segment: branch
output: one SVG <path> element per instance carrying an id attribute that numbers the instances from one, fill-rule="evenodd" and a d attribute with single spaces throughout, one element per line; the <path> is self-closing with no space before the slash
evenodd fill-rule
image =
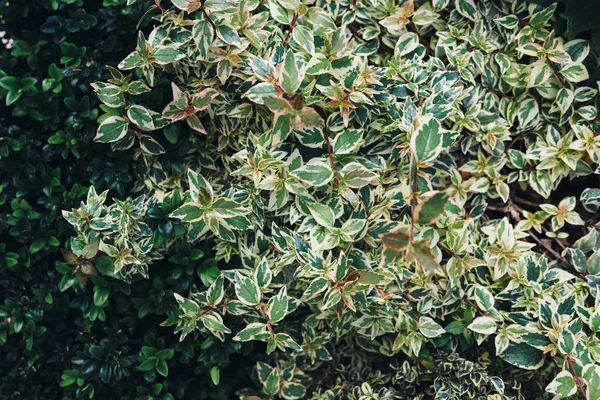
<path id="1" fill-rule="evenodd" d="M 557 78 L 563 87 L 566 87 L 566 85 L 564 81 L 550 59 L 547 56 L 546 59 L 548 64 L 551 68 L 554 74 Z"/>
<path id="2" fill-rule="evenodd" d="M 207 12 L 204 6 L 202 6 L 201 9 L 203 13 L 203 14 L 211 26 L 215 37 L 216 39 L 217 33 L 217 27 L 214 22 L 211 18 L 209 14 Z"/>
<path id="3" fill-rule="evenodd" d="M 468 298 L 467 297 L 463 297 L 463 301 L 469 305 L 474 308 L 483 315 L 487 317 L 489 317 L 489 313 L 486 311 L 482 310 Z M 494 322 L 499 330 L 503 329 L 502 328 L 502 325 L 496 321 L 494 319 Z"/>
<path id="4" fill-rule="evenodd" d="M 584 399 L 585 400 L 587 400 L 586 392 L 581 384 L 580 379 L 581 379 L 577 374 L 572 361 L 570 355 L 565 356 L 568 365 L 573 375 L 578 388 L 582 395 Z"/>
<path id="5" fill-rule="evenodd" d="M 160 4 L 160 0 L 154 0 L 154 3 L 157 8 L 162 12 L 160 13 L 165 13 L 166 11 Z"/>
<path id="6" fill-rule="evenodd" d="M 329 136 L 328 131 L 326 127 L 324 127 L 323 130 L 326 145 L 327 149 L 328 157 L 330 164 L 336 176 L 341 183 L 342 179 L 342 178 L 335 164 L 333 157 L 333 153 Z"/>
<path id="7" fill-rule="evenodd" d="M 414 240 L 415 215 L 416 205 L 416 193 L 418 188 L 417 183 L 417 175 L 418 171 L 417 164 L 417 160 L 412 155 L 412 159 L 414 162 L 414 169 L 411 161 L 412 185 L 413 183 L 411 197 L 412 195 L 411 204 L 411 214 L 410 237 L 410 244 L 412 244 Z"/>
<path id="8" fill-rule="evenodd" d="M 420 42 L 425 46 L 427 50 L 430 54 L 434 54 L 434 52 L 428 40 L 423 37 L 420 33 L 417 28 L 412 21 L 408 23 L 407 27 L 408 27 L 416 34 L 419 39 Z"/>
<path id="9" fill-rule="evenodd" d="M 287 33 L 284 39 L 283 45 L 286 46 L 287 46 L 290 37 L 294 28 L 295 28 L 296 24 L 299 15 L 296 11 L 296 13 L 293 18 L 293 19 L 290 24 L 290 28 Z"/>

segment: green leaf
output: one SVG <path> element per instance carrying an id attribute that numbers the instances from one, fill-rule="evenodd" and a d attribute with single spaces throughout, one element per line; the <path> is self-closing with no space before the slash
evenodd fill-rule
<path id="1" fill-rule="evenodd" d="M 103 121 L 100 125 L 94 140 L 101 143 L 110 143 L 115 142 L 122 139 L 127 135 L 128 129 L 128 124 L 126 120 L 122 117 L 118 116 L 110 116 Z"/>
<path id="2" fill-rule="evenodd" d="M 543 352 L 523 343 L 515 344 L 511 343 L 501 356 L 505 361 L 522 369 L 533 370 L 540 368 L 544 362 L 544 356 Z"/>
<path id="3" fill-rule="evenodd" d="M 174 293 L 174 296 L 182 310 L 185 313 L 189 315 L 195 316 L 200 312 L 200 308 L 198 304 L 195 302 L 189 299 L 187 299 L 176 293 Z"/>
<path id="4" fill-rule="evenodd" d="M 335 223 L 335 216 L 334 212 L 331 208 L 326 205 L 321 204 L 317 203 L 311 203 L 307 205 L 307 206 L 311 214 L 318 224 L 325 227 L 333 227 Z"/>
<path id="5" fill-rule="evenodd" d="M 468 327 L 468 328 L 473 331 L 481 334 L 488 335 L 495 333 L 497 328 L 496 322 L 490 317 L 486 316 L 481 317 L 477 317 Z"/>
<path id="6" fill-rule="evenodd" d="M 335 137 L 332 143 L 332 149 L 335 154 L 350 154 L 355 152 L 364 142 L 363 138 L 362 140 L 363 131 L 358 129 L 345 129 Z"/>
<path id="7" fill-rule="evenodd" d="M 284 63 L 282 67 L 281 74 L 281 86 L 285 91 L 287 93 L 291 95 L 295 94 L 299 87 L 303 79 L 304 71 L 300 69 L 295 57 L 294 53 L 289 49 L 285 56 Z"/>
<path id="8" fill-rule="evenodd" d="M 150 357 L 147 359 L 139 365 L 138 369 L 141 371 L 148 371 L 153 370 L 158 360 L 156 357 Z"/>
<path id="9" fill-rule="evenodd" d="M 333 177 L 333 172 L 330 166 L 324 162 L 313 162 L 300 167 L 290 173 L 290 174 L 305 183 L 315 187 L 319 187 L 325 185 L 330 182 Z"/>
<path id="10" fill-rule="evenodd" d="M 536 100 L 530 98 L 525 100 L 520 104 L 518 112 L 518 119 L 520 124 L 520 128 L 523 129 L 532 128 L 537 122 L 539 118 L 539 108 Z"/>
<path id="11" fill-rule="evenodd" d="M 475 21 L 477 17 L 477 8 L 473 0 L 455 0 L 456 10 L 463 16 L 471 21 Z"/>
<path id="12" fill-rule="evenodd" d="M 287 400 L 291 400 L 300 399 L 305 396 L 306 388 L 302 385 L 298 383 L 286 382 L 283 386 L 282 390 L 282 394 L 283 398 Z"/>
<path id="13" fill-rule="evenodd" d="M 270 335 L 267 329 L 267 325 L 264 323 L 252 323 L 247 326 L 235 336 L 233 340 L 245 342 L 243 341 L 260 340 L 270 337 Z"/>
<path id="14" fill-rule="evenodd" d="M 420 224 L 432 224 L 436 222 L 445 210 L 449 197 L 445 192 L 437 192 L 427 198 L 417 206 L 416 210 L 417 220 L 416 222 Z"/>
<path id="15" fill-rule="evenodd" d="M 185 222 L 196 222 L 201 220 L 206 210 L 198 204 L 192 203 L 186 203 L 174 211 L 170 216 L 172 218 L 176 218 L 180 219 Z"/>
<path id="16" fill-rule="evenodd" d="M 235 29 L 230 25 L 224 24 L 217 26 L 217 36 L 226 43 L 238 47 L 241 45 L 241 41 L 240 37 Z"/>
<path id="17" fill-rule="evenodd" d="M 154 122 L 153 118 L 148 109 L 142 106 L 136 105 L 132 105 L 127 112 L 128 118 L 143 131 L 151 131 L 155 129 Z"/>
<path id="18" fill-rule="evenodd" d="M 161 375 L 165 377 L 169 376 L 168 375 L 168 367 L 167 362 L 163 359 L 159 359 L 156 365 L 156 371 Z"/>
<path id="19" fill-rule="evenodd" d="M 314 36 L 312 30 L 306 26 L 302 25 L 297 25 L 294 29 L 292 33 L 292 37 L 293 41 L 306 51 L 307 54 L 312 55 L 315 53 Z"/>
<path id="20" fill-rule="evenodd" d="M 234 286 L 236 295 L 237 297 L 243 304 L 251 306 L 257 305 L 260 301 L 261 297 L 260 289 L 257 283 L 253 280 L 249 278 L 238 273 L 236 277 Z"/>
<path id="21" fill-rule="evenodd" d="M 154 58 L 156 63 L 160 65 L 164 65 L 174 63 L 179 60 L 185 57 L 185 55 L 182 51 L 177 48 L 173 46 L 157 46 L 153 51 L 152 55 Z"/>
<path id="22" fill-rule="evenodd" d="M 416 131 L 412 134 L 410 145 L 411 145 L 411 149 L 417 160 L 424 162 L 429 162 L 435 159 L 440 153 L 442 149 L 442 143 L 443 136 L 440 132 L 440 125 L 436 118 L 424 117 Z"/>
<path id="23" fill-rule="evenodd" d="M 206 297 L 208 304 L 212 305 L 216 305 L 220 303 L 224 297 L 224 279 L 222 275 L 219 275 L 214 281 L 208 289 Z"/>
<path id="24" fill-rule="evenodd" d="M 551 383 L 546 386 L 546 391 L 561 396 L 561 398 L 565 398 L 574 395 L 577 391 L 577 386 L 575 380 L 573 376 L 569 371 L 563 370 L 555 377 Z"/>
<path id="25" fill-rule="evenodd" d="M 272 322 L 279 322 L 284 318 L 287 313 L 288 305 L 288 301 L 287 290 L 285 286 L 279 291 L 279 293 L 275 296 L 268 300 L 268 314 Z"/>
<path id="26" fill-rule="evenodd" d="M 79 375 L 79 370 L 75 369 L 71 370 L 64 370 L 61 377 L 62 379 L 59 386 L 61 387 L 65 387 L 70 385 L 74 383 L 77 379 Z"/>
<path id="27" fill-rule="evenodd" d="M 214 385 L 218 386 L 220 382 L 220 371 L 218 367 L 217 366 L 213 366 L 210 371 L 210 373 L 211 379 Z"/>
<path id="28" fill-rule="evenodd" d="M 423 316 L 418 320 L 419 330 L 426 338 L 435 338 L 440 336 L 445 333 L 445 330 L 436 322 L 432 318 Z"/>

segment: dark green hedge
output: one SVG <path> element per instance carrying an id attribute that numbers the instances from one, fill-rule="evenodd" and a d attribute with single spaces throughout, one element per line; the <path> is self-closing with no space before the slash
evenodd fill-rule
<path id="1" fill-rule="evenodd" d="M 170 327 L 160 328 L 170 307 L 176 307 L 173 292 L 187 292 L 191 286 L 216 269 L 213 259 L 198 260 L 202 255 L 202 249 L 181 248 L 177 259 L 168 259 L 152 267 L 150 280 L 142 280 L 130 286 L 119 281 L 94 277 L 94 282 L 85 289 L 61 290 L 70 284 L 59 271 L 66 266 L 59 249 L 74 232 L 61 215 L 61 210 L 77 207 L 92 183 L 98 190 L 110 189 L 109 196 L 121 198 L 132 191 L 131 152 L 112 153 L 107 147 L 91 141 L 97 128 L 98 102 L 89 84 L 110 77 L 106 65 L 117 65 L 135 45 L 138 22 L 143 27 L 153 15 L 152 11 L 145 15 L 149 1 L 127 6 L 124 0 L 18 0 L 0 2 L 0 32 L 6 32 L 0 50 L 0 173 L 0 399 L 87 398 L 93 394 L 98 398 L 195 398 L 227 398 L 226 389 L 235 385 L 236 375 L 223 370 L 221 378 L 231 383 L 218 390 L 210 381 L 208 370 L 225 362 L 229 354 L 239 349 L 214 347 L 201 351 L 208 344 L 187 340 L 180 343 Z M 164 350 L 166 368 L 143 372 L 137 368 L 154 350 Z M 85 386 L 69 385 L 75 375 L 85 378 Z"/>

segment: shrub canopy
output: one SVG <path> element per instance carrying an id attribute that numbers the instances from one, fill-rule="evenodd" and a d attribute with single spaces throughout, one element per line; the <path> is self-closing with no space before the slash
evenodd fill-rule
<path id="1" fill-rule="evenodd" d="M 59 140 L 53 133 L 43 151 L 53 151 L 78 177 L 68 182 L 60 169 L 53 174 L 61 194 L 70 184 L 77 192 L 51 203 L 50 225 L 63 216 L 64 259 L 34 293 L 50 305 L 55 292 L 75 311 L 77 354 L 60 360 L 65 397 L 120 396 L 131 398 L 352 399 L 459 399 L 600 398 L 600 307 L 597 300 L 600 277 L 598 88 L 587 72 L 597 64 L 585 39 L 564 40 L 552 30 L 557 5 L 543 6 L 508 0 L 357 1 L 325 2 L 290 0 L 223 1 L 173 0 L 167 4 L 130 1 L 100 7 L 100 14 L 139 12 L 143 28 L 125 45 L 118 61 L 82 82 L 79 91 L 94 90 L 96 96 L 62 101 L 74 114 Z M 10 320 L 0 327 L 0 342 L 25 340 L 29 352 L 49 335 L 41 317 L 30 316 L 26 326 L 8 315 L 26 309 L 31 293 L 26 288 L 6 300 L 0 315 Z M 8 72 L 0 80 L 6 104 L 12 106 L 12 116 L 46 120 L 24 102 L 29 98 L 47 102 L 54 97 L 38 96 L 37 79 Z M 5 222 L 18 239 L 18 219 L 36 220 L 42 217 L 23 199 L 29 192 L 9 191 L 13 213 Z M 26 275 L 21 257 L 63 246 L 55 236 L 20 253 L 5 246 L 10 269 Z M 52 32 L 67 64 L 91 66 L 85 48 L 69 49 L 59 28 Z M 55 64 L 41 90 L 56 93 L 57 104 L 68 88 Z M 99 23 L 97 17 L 84 18 L 78 8 L 73 21 L 63 22 L 70 33 Z M 97 163 L 81 157 L 78 142 L 87 154 L 97 154 Z M 28 364 L 46 363 L 36 350 Z M 65 124 L 64 115 L 58 112 L 52 124 Z M 50 17 L 41 32 L 60 23 Z M 53 357 L 68 355 L 67 345 Z M 87 174 L 72 168 L 84 164 Z"/>

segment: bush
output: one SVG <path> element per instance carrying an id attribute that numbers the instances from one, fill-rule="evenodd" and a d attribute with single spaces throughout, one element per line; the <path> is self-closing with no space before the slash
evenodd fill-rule
<path id="1" fill-rule="evenodd" d="M 135 2 L 128 0 L 83 9 L 65 0 L 32 37 L 52 34 L 52 44 L 14 41 L 8 66 L 2 65 L 1 93 L 11 111 L 4 121 L 26 121 L 20 139 L 5 138 L 1 162 L 12 167 L 3 197 L 7 211 L 0 227 L 13 237 L 0 249 L 7 266 L 0 268 L 0 283 L 11 290 L 0 310 L 0 340 L 12 365 L 2 368 L 1 392 L 72 398 L 413 399 L 459 399 L 600 398 L 600 307 L 597 300 L 600 279 L 598 93 L 587 72 L 598 66 L 585 39 L 564 40 L 552 31 L 556 6 L 531 5 L 520 1 L 441 0 L 394 3 L 379 1 L 301 2 L 293 0 Z M 101 56 L 104 42 L 97 37 L 85 49 L 66 41 L 75 32 L 92 29 L 109 36 L 115 25 L 118 50 Z M 11 378 L 22 371 L 45 381 L 39 388 Z M 69 68 L 61 73 L 45 46 L 51 46 Z M 30 158 L 36 167 L 17 168 L 15 161 Z M 50 364 L 63 371 L 61 378 L 44 369 Z M 39 5 L 23 6 L 23 13 L 41 10 Z M 27 158 L 25 142 L 37 143 Z M 64 244 L 61 263 L 55 251 Z"/>

